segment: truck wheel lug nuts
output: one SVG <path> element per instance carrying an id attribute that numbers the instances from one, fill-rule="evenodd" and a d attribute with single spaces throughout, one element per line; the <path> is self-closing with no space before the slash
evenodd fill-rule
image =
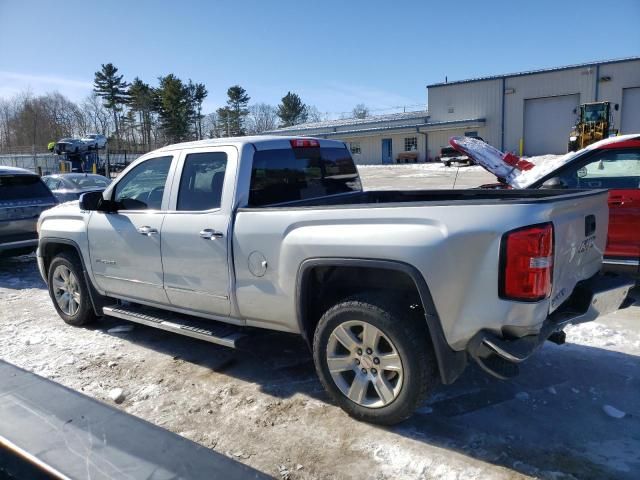
<path id="1" fill-rule="evenodd" d="M 355 362 L 358 366 L 360 364 L 360 360 L 359 359 L 355 359 Z"/>
<path id="2" fill-rule="evenodd" d="M 358 355 L 362 355 L 363 352 L 361 348 L 358 348 L 357 351 Z"/>
<path id="3" fill-rule="evenodd" d="M 375 375 L 376 373 L 377 375 L 377 370 L 374 368 L 372 368 L 371 371 L 371 373 Z"/>
<path id="4" fill-rule="evenodd" d="M 367 371 L 364 367 L 362 370 L 363 375 L 364 374 L 368 373 L 367 372 Z"/>
<path id="5" fill-rule="evenodd" d="M 370 355 L 374 352 L 372 350 L 371 348 L 367 348 L 366 351 L 367 354 Z"/>
<path id="6" fill-rule="evenodd" d="M 376 356 L 373 360 L 374 364 L 378 365 L 380 362 L 379 358 L 377 357 Z"/>

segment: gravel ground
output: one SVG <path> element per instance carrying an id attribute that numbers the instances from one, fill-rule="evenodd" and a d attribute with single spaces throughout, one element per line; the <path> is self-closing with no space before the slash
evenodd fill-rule
<path id="1" fill-rule="evenodd" d="M 570 328 L 565 346 L 546 345 L 524 365 L 520 376 L 509 382 L 499 382 L 471 366 L 455 385 L 440 389 L 409 421 L 392 428 L 381 428 L 353 421 L 329 401 L 317 379 L 306 347 L 296 336 L 266 331 L 245 341 L 237 351 L 106 317 L 89 328 L 73 328 L 63 323 L 55 313 L 32 256 L 0 260 L 0 358 L 113 405 L 114 389 L 123 389 L 124 400 L 116 406 L 278 478 L 305 479 L 345 478 L 356 479 L 419 478 L 473 479 L 564 478 L 638 478 L 640 460 L 640 303 L 598 321 Z M 491 177 L 478 167 L 445 169 L 439 165 L 405 165 L 392 167 L 361 167 L 366 188 L 445 188 L 471 186 L 493 181 Z M 120 333 L 111 330 L 116 326 L 131 326 Z"/>

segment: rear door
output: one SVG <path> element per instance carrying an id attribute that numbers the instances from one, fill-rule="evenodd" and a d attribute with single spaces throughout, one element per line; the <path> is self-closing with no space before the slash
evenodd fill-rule
<path id="1" fill-rule="evenodd" d="M 111 294 L 128 298 L 145 300 L 163 304 L 168 303 L 163 286 L 163 273 L 160 248 L 160 234 L 168 200 L 168 187 L 173 156 L 165 155 L 145 160 L 131 169 L 118 180 L 110 194 L 112 199 L 120 205 L 116 213 L 92 212 L 89 220 L 88 235 L 91 264 L 96 284 L 102 289 Z"/>
<path id="2" fill-rule="evenodd" d="M 167 214 L 162 228 L 161 243 L 165 291 L 172 305 L 180 308 L 212 315 L 226 316 L 230 315 L 230 283 L 228 253 L 229 249 L 229 227 L 237 160 L 237 150 L 232 147 L 210 147 L 184 151 L 180 159 L 172 190 L 171 207 Z"/>
<path id="3" fill-rule="evenodd" d="M 55 205 L 56 201 L 50 191 L 37 175 L 26 173 L 0 173 L 0 243 L 9 243 L 37 239 L 36 224 L 39 216 L 42 211 Z"/>

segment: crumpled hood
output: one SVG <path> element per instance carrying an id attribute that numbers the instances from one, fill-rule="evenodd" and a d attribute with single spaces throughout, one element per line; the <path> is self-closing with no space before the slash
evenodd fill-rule
<path id="1" fill-rule="evenodd" d="M 585 152 L 632 139 L 638 139 L 638 134 L 630 134 L 604 139 L 576 152 L 571 152 L 559 157 L 554 156 L 548 159 L 534 163 L 509 153 L 505 153 L 482 141 L 469 137 L 452 137 L 449 142 L 453 148 L 469 156 L 478 164 L 513 188 L 520 189 L 528 187 L 548 174 L 560 168 Z"/>

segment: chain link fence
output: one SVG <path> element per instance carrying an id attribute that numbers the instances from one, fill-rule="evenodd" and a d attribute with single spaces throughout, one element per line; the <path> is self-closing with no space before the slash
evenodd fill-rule
<path id="1" fill-rule="evenodd" d="M 0 166 L 6 166 L 23 168 L 41 175 L 46 175 L 60 172 L 71 158 L 64 155 L 57 155 L 48 151 L 38 151 L 33 147 L 16 147 L 9 150 L 0 151 Z M 132 162 L 145 153 L 145 151 L 120 150 L 114 151 L 105 150 L 97 152 L 97 168 L 104 172 L 104 167 L 108 165 L 111 178 L 116 175 Z M 86 160 L 81 160 L 77 162 L 83 166 L 79 168 L 91 171 L 91 167 Z"/>

